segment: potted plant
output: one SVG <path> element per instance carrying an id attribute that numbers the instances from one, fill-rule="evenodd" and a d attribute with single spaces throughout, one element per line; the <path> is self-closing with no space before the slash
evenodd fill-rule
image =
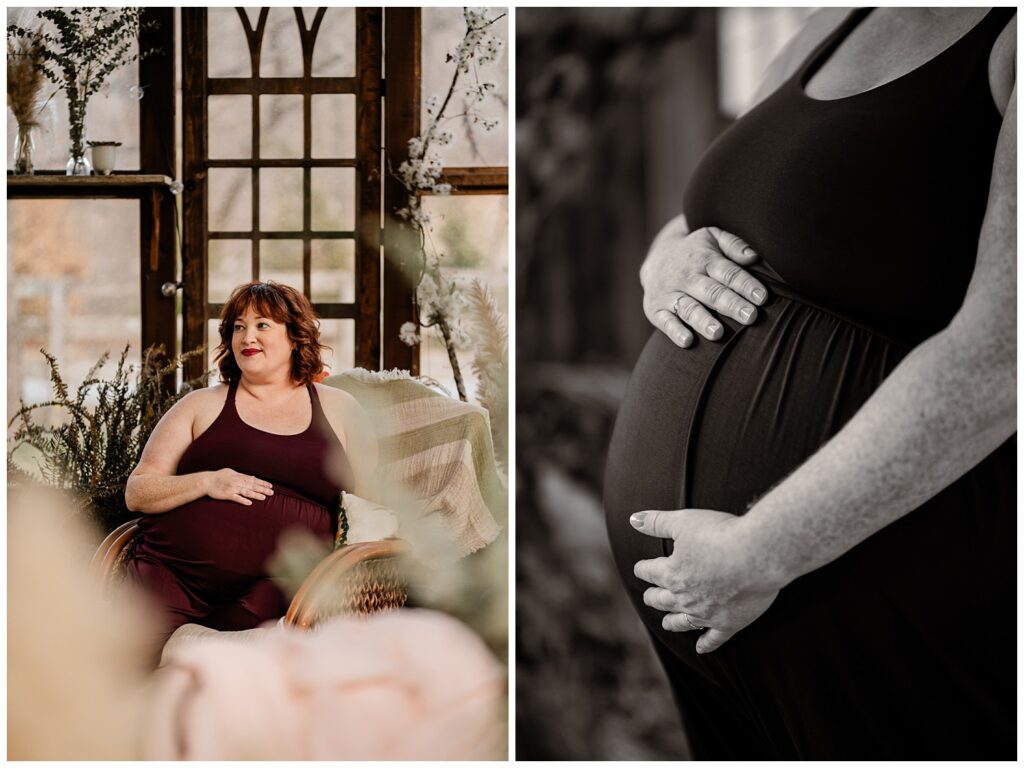
<path id="1" fill-rule="evenodd" d="M 10 420 L 9 427 L 17 425 L 8 445 L 8 485 L 38 481 L 69 493 L 79 509 L 107 532 L 132 517 L 124 502 L 124 489 L 129 474 L 138 463 L 142 450 L 158 421 L 187 391 L 206 385 L 206 376 L 189 382 L 176 394 L 167 394 L 164 382 L 188 359 L 202 353 L 197 349 L 162 364 L 163 350 L 158 347 L 149 349 L 138 367 L 127 365 L 128 345 L 120 355 L 114 374 L 109 379 L 100 379 L 95 375 L 110 357 L 106 354 L 93 366 L 72 396 L 60 373 L 57 360 L 43 349 L 50 371 L 53 399 L 46 402 L 21 406 Z M 66 416 L 65 422 L 54 426 L 43 425 L 34 417 L 38 410 L 58 407 Z"/>
<path id="2" fill-rule="evenodd" d="M 116 166 L 116 148 L 121 146 L 121 142 L 115 141 L 88 141 L 87 143 L 91 150 L 92 158 L 92 163 L 94 170 L 103 175 L 110 175 Z"/>
<path id="3" fill-rule="evenodd" d="M 155 28 L 155 22 L 142 23 L 140 8 L 120 8 L 56 7 L 39 10 L 36 15 L 40 21 L 52 23 L 54 33 L 44 30 L 38 67 L 45 77 L 65 92 L 68 101 L 70 136 L 70 157 L 66 166 L 67 175 L 91 175 L 91 166 L 85 155 L 84 144 L 86 114 L 89 100 L 100 88 L 114 71 L 138 59 L 156 53 L 157 49 L 142 50 L 134 47 L 141 31 Z M 8 35 L 18 39 L 30 39 L 34 33 L 13 23 L 8 26 Z"/>

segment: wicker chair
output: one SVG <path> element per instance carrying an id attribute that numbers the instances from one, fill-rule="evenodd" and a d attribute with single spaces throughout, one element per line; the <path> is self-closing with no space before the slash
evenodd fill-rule
<path id="1" fill-rule="evenodd" d="M 305 580 L 295 595 L 284 618 L 284 625 L 307 629 L 326 619 L 345 614 L 366 615 L 402 607 L 407 600 L 407 590 L 400 574 L 398 558 L 409 551 L 408 544 L 400 540 L 391 540 L 358 543 L 338 548 L 320 562 Z M 102 596 L 108 599 L 124 578 L 126 567 L 138 538 L 139 528 L 136 519 L 121 525 L 107 536 L 96 551 L 90 563 L 92 578 L 100 587 Z"/>
<path id="2" fill-rule="evenodd" d="M 376 373 L 355 369 L 326 379 L 323 384 L 337 387 L 351 393 L 367 411 L 378 434 L 382 480 L 386 485 L 407 488 L 445 520 L 458 555 L 466 555 L 493 541 L 500 529 L 491 512 L 505 501 L 506 491 L 497 471 L 486 410 L 444 396 L 422 382 L 394 372 Z M 307 629 L 330 617 L 346 614 L 365 615 L 404 606 L 408 593 L 399 571 L 399 558 L 410 550 L 409 545 L 399 539 L 355 543 L 336 549 L 313 570 L 295 595 L 285 617 L 284 624 Z M 129 521 L 110 533 L 95 553 L 91 565 L 94 579 L 108 597 L 123 578 L 138 532 L 137 521 Z"/>

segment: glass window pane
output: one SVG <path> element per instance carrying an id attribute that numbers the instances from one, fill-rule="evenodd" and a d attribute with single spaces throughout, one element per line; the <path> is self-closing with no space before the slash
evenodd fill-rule
<path id="1" fill-rule="evenodd" d="M 138 170 L 140 161 L 139 142 L 139 101 L 130 92 L 131 87 L 139 84 L 137 64 L 130 64 L 111 73 L 103 87 L 89 100 L 85 125 L 85 139 L 95 141 L 122 141 L 117 153 L 117 170 Z M 35 132 L 35 147 L 34 164 L 36 171 L 49 170 L 64 171 L 69 155 L 69 125 L 67 99 L 51 82 L 45 81 L 42 90 L 42 100 L 46 102 L 38 115 L 40 126 Z M 8 22 L 34 28 L 40 23 L 36 16 L 37 8 L 13 8 L 8 8 Z M 7 169 L 13 170 L 13 152 L 17 123 L 9 108 L 7 114 Z M 44 31 L 54 34 L 55 29 L 50 21 L 43 22 Z"/>
<path id="2" fill-rule="evenodd" d="M 312 157 L 317 159 L 326 158 L 354 158 L 356 153 L 356 120 L 355 116 L 356 100 L 354 94 L 321 94 L 312 96 L 311 112 L 312 116 Z"/>
<path id="3" fill-rule="evenodd" d="M 473 115 L 448 121 L 443 126 L 453 134 L 453 141 L 441 152 L 445 166 L 508 165 L 508 27 L 507 8 L 486 8 L 488 19 L 507 14 L 489 28 L 504 44 L 503 50 L 494 62 L 472 68 L 468 74 L 460 74 L 457 91 L 446 113 L 450 118 L 472 110 L 480 120 L 497 120 L 499 125 L 491 131 L 485 131 L 482 122 L 473 122 Z M 433 95 L 442 101 L 449 88 L 454 72 L 454 64 L 446 61 L 448 53 L 454 51 L 463 37 L 466 27 L 462 9 L 454 7 L 424 7 L 422 13 L 422 92 L 424 103 Z M 493 95 L 474 107 L 464 89 L 477 83 L 494 83 Z M 424 110 L 421 123 L 426 127 L 429 117 Z"/>
<path id="4" fill-rule="evenodd" d="M 293 287 L 301 292 L 303 287 L 302 254 L 302 240 L 262 240 L 260 246 L 260 279 L 264 281 L 273 280 Z"/>
<path id="5" fill-rule="evenodd" d="M 252 270 L 251 261 L 252 245 L 250 240 L 226 240 L 214 239 L 208 241 L 208 301 L 215 303 L 224 303 L 233 289 L 239 285 L 251 279 Z"/>
<path id="6" fill-rule="evenodd" d="M 251 95 L 226 95 L 224 96 L 209 96 L 208 101 L 208 114 L 209 158 L 214 159 L 235 159 L 252 157 L 252 148 Z"/>
<path id="7" fill-rule="evenodd" d="M 260 77 L 301 77 L 303 73 L 303 59 L 298 24 L 293 8 L 289 7 L 272 7 L 269 11 L 260 57 Z"/>
<path id="8" fill-rule="evenodd" d="M 250 169 L 210 168 L 208 172 L 209 224 L 210 231 L 252 231 L 252 209 L 251 204 L 252 194 L 251 183 L 252 175 Z"/>
<path id="9" fill-rule="evenodd" d="M 315 302 L 355 302 L 354 252 L 355 240 L 345 239 L 313 240 L 311 256 L 311 299 Z"/>
<path id="10" fill-rule="evenodd" d="M 430 213 L 433 221 L 432 240 L 438 252 L 443 253 L 442 268 L 447 278 L 455 281 L 458 290 L 464 291 L 475 279 L 489 289 L 495 303 L 508 325 L 508 257 L 507 242 L 508 220 L 508 197 L 503 195 L 468 195 L 452 197 L 429 196 L 423 200 L 425 210 Z M 440 335 L 432 329 L 421 329 L 422 344 L 420 360 L 421 373 L 440 381 L 454 396 L 456 388 L 447 353 Z M 472 374 L 473 348 L 471 344 L 457 351 L 468 396 L 473 399 L 477 384 Z M 459 312 L 464 330 L 472 340 L 474 328 L 468 321 L 468 312 Z"/>
<path id="11" fill-rule="evenodd" d="M 247 39 L 238 13 L 234 7 L 211 7 L 207 9 L 208 77 L 223 78 L 247 78 L 252 76 L 251 59 Z M 253 20 L 251 23 L 254 29 L 257 21 Z"/>
<path id="12" fill-rule="evenodd" d="M 19 397 L 29 404 L 52 398 L 48 365 L 39 351 L 42 347 L 56 357 L 61 374 L 73 395 L 91 366 L 108 350 L 113 359 L 98 372 L 102 378 L 111 375 L 124 344 L 130 343 L 129 362 L 141 359 L 141 322 L 139 238 L 139 207 L 136 201 L 106 200 L 9 200 L 7 206 L 7 297 L 8 301 L 7 404 L 9 416 L 17 410 Z M 52 414 L 41 414 L 40 422 L 58 418 L 54 408 Z"/>
<path id="13" fill-rule="evenodd" d="M 355 224 L 355 168 L 313 168 L 312 173 L 312 210 L 311 223 L 314 231 L 353 231 Z"/>
<path id="14" fill-rule="evenodd" d="M 355 60 L 356 43 L 355 28 L 355 8 L 328 7 L 322 21 L 314 47 L 312 66 L 312 75 L 318 77 L 330 76 L 345 77 L 354 77 L 356 73 Z M 307 27 L 312 21 L 312 16 L 307 14 Z"/>
<path id="15" fill-rule="evenodd" d="M 303 206 L 302 169 L 263 168 L 259 170 L 260 178 L 260 230 L 265 231 L 289 231 L 302 229 Z"/>
<path id="16" fill-rule="evenodd" d="M 260 107 L 260 158 L 303 158 L 303 97 L 299 95 L 261 95 L 259 99 Z"/>
<path id="17" fill-rule="evenodd" d="M 320 319 L 320 325 L 321 333 L 320 342 L 331 348 L 322 351 L 322 359 L 325 365 L 329 367 L 331 374 L 336 374 L 354 367 L 355 341 L 355 321 L 351 319 Z"/>

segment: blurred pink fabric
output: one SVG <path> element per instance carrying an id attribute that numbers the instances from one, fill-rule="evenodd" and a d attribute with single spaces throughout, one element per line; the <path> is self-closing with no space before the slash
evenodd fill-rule
<path id="1" fill-rule="evenodd" d="M 215 638 L 177 650 L 157 676 L 154 703 L 144 740 L 148 759 L 202 759 L 206 760 L 265 759 L 291 760 L 322 759 L 425 760 L 504 759 L 506 748 L 506 669 L 475 634 L 452 617 L 432 611 L 408 609 L 365 618 L 349 617 L 332 620 L 311 633 L 280 627 L 249 646 Z"/>

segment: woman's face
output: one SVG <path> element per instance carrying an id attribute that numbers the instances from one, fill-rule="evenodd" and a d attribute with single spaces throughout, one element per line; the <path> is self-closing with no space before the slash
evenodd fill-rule
<path id="1" fill-rule="evenodd" d="M 234 321 L 232 335 L 232 350 L 239 368 L 244 376 L 263 378 L 271 377 L 283 370 L 290 370 L 293 345 L 288 336 L 286 326 L 270 318 L 259 316 L 255 308 L 250 306 L 243 315 Z"/>

